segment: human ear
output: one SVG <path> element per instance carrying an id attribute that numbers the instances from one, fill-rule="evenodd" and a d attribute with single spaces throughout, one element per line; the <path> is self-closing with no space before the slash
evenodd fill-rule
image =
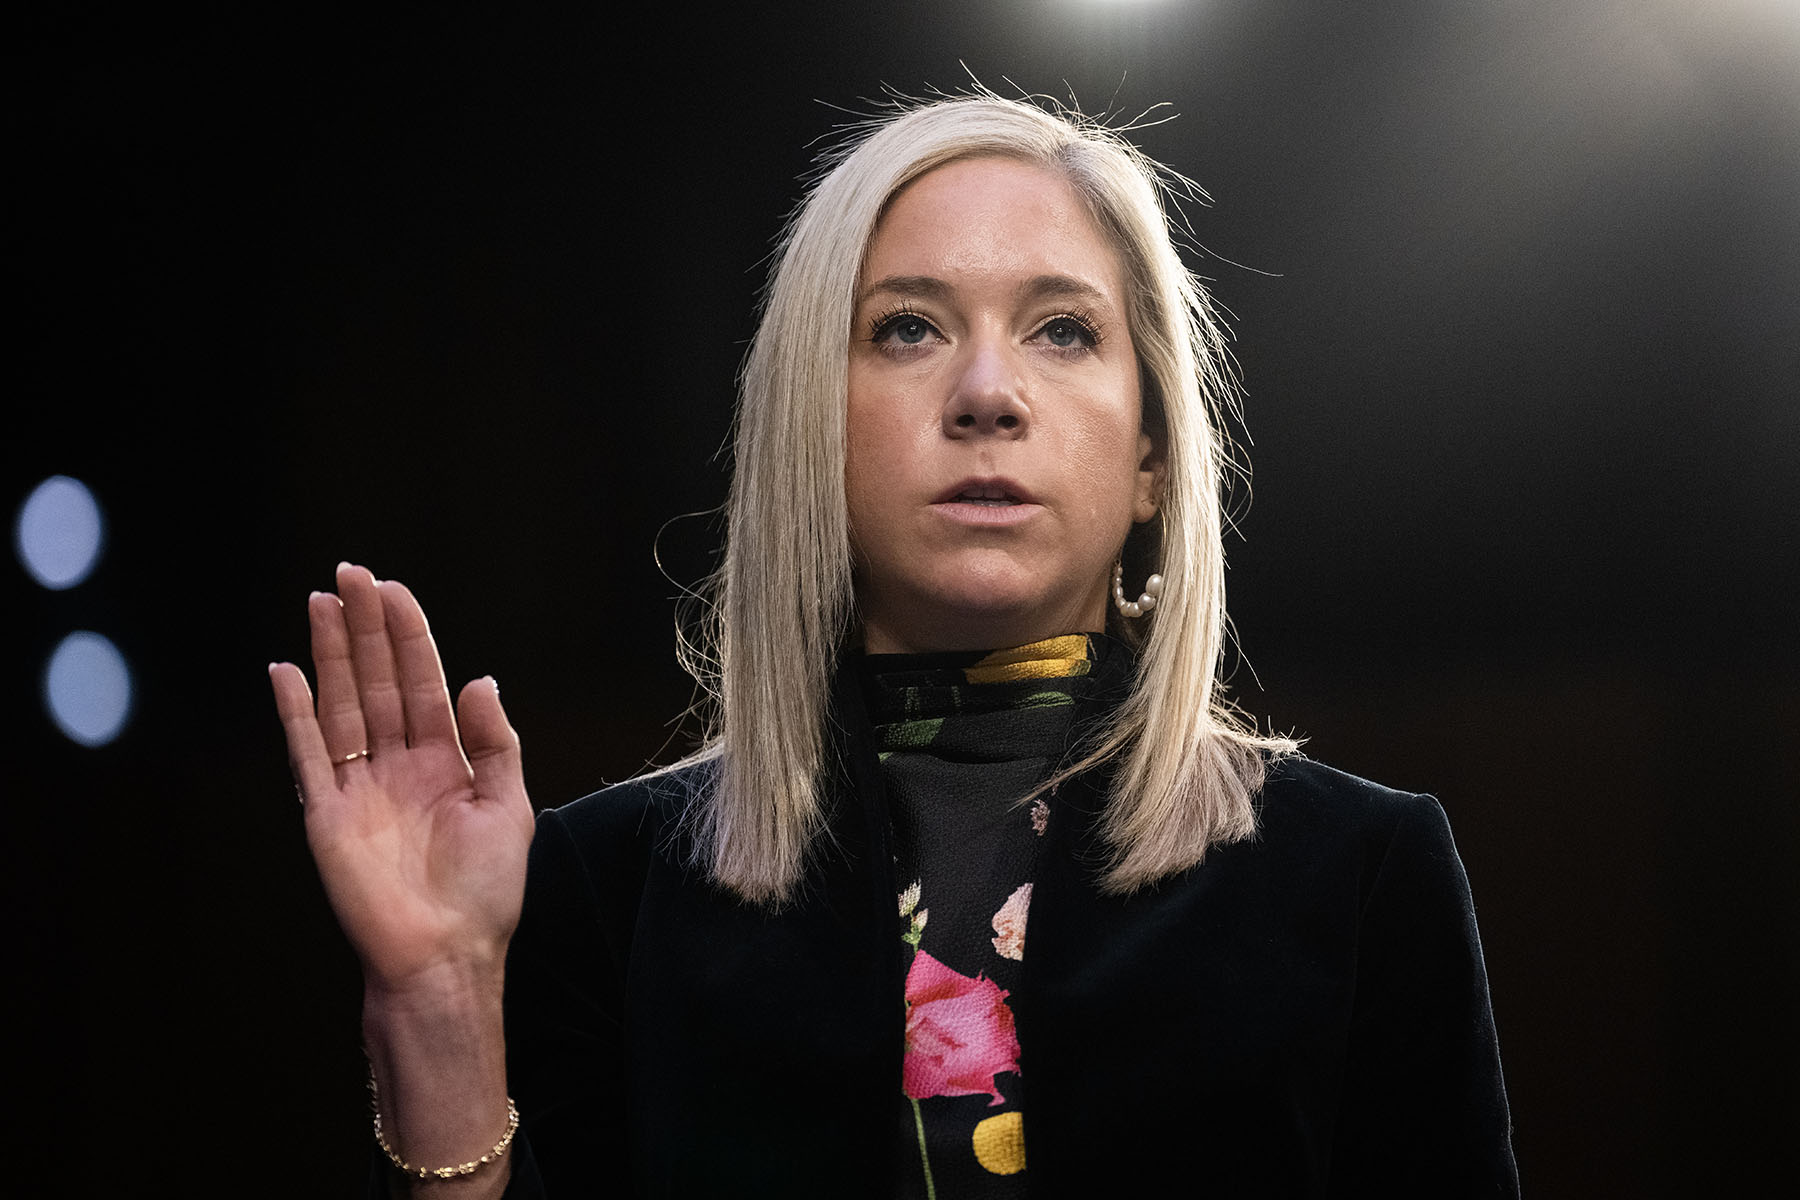
<path id="1" fill-rule="evenodd" d="M 1161 505 L 1166 479 L 1166 456 L 1160 439 L 1154 438 L 1147 432 L 1141 432 L 1138 441 L 1139 465 L 1136 476 L 1133 506 L 1133 522 L 1138 523 L 1146 522 L 1156 515 Z"/>

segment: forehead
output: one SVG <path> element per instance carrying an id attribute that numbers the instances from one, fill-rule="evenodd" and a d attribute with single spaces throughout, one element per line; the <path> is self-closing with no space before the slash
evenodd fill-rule
<path id="1" fill-rule="evenodd" d="M 1011 159 L 988 157 L 957 161 L 935 169 L 906 185 L 889 203 L 877 225 L 863 268 L 865 282 L 891 275 L 929 275 L 966 288 L 1049 274 L 1073 276 L 1118 300 L 1124 288 L 1121 258 L 1061 172 Z"/>

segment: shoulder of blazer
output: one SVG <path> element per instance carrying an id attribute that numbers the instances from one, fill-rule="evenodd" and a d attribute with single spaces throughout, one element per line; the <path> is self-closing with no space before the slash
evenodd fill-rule
<path id="1" fill-rule="evenodd" d="M 715 769 L 710 761 L 652 772 L 601 789 L 567 804 L 538 813 L 533 861 L 571 856 L 580 860 L 587 872 L 640 879 L 652 860 L 660 858 L 672 866 L 687 861 L 686 818 L 711 784 Z"/>
<path id="2" fill-rule="evenodd" d="M 1268 823 L 1293 822 L 1326 825 L 1338 836 L 1362 832 L 1385 842 L 1399 824 L 1415 821 L 1443 820 L 1442 809 L 1434 796 L 1390 788 L 1296 754 L 1271 760 L 1257 803 L 1259 829 Z"/>
<path id="3" fill-rule="evenodd" d="M 1355 864 L 1365 902 L 1381 883 L 1391 889 L 1411 878 L 1428 881 L 1432 889 L 1442 888 L 1458 898 L 1457 907 L 1468 908 L 1468 886 L 1445 811 L 1435 796 L 1392 789 L 1297 755 L 1273 762 L 1258 802 L 1258 840 L 1284 844 L 1287 854 Z"/>

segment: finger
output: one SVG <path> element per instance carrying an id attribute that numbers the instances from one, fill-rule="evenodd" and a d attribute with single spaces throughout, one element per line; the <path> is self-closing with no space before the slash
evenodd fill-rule
<path id="1" fill-rule="evenodd" d="M 464 750 L 473 770 L 476 795 L 484 799 L 510 799 L 524 796 L 520 742 L 499 701 L 496 682 L 489 676 L 472 681 L 463 688 L 458 701 L 457 711 Z"/>
<path id="2" fill-rule="evenodd" d="M 341 603 L 336 595 L 314 592 L 309 600 L 308 611 L 312 637 L 314 665 L 318 684 L 317 718 L 328 753 L 334 762 L 341 762 L 347 756 L 367 749 L 367 738 L 350 655 L 349 638 Z"/>
<path id="3" fill-rule="evenodd" d="M 405 747 L 406 741 L 406 722 L 397 680 L 395 658 L 375 578 L 368 569 L 340 563 L 336 578 L 348 634 L 351 658 L 369 749 L 373 754 Z"/>
<path id="4" fill-rule="evenodd" d="M 409 590 L 396 580 L 383 580 L 377 587 L 395 659 L 408 743 L 417 746 L 432 741 L 456 742 L 457 727 L 440 658 L 423 611 Z"/>
<path id="5" fill-rule="evenodd" d="M 314 713 L 313 698 L 303 672 L 292 663 L 272 663 L 268 669 L 278 715 L 285 733 L 291 770 L 303 797 L 320 797 L 336 789 L 329 754 Z"/>

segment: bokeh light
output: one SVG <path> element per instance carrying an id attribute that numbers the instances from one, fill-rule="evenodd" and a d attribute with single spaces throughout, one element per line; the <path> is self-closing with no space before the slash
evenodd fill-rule
<path id="1" fill-rule="evenodd" d="M 26 570 L 40 585 L 56 591 L 74 587 L 88 577 L 100 557 L 104 528 L 101 510 L 90 489 L 79 480 L 57 474 L 44 480 L 32 491 L 20 509 L 15 523 L 15 551 Z"/>
<path id="2" fill-rule="evenodd" d="M 73 741 L 86 747 L 97 747 L 115 740 L 131 715 L 133 683 L 125 658 L 111 640 L 93 631 L 76 631 L 66 636 L 51 654 L 44 676 L 43 695 L 48 712 L 60 730 Z"/>

